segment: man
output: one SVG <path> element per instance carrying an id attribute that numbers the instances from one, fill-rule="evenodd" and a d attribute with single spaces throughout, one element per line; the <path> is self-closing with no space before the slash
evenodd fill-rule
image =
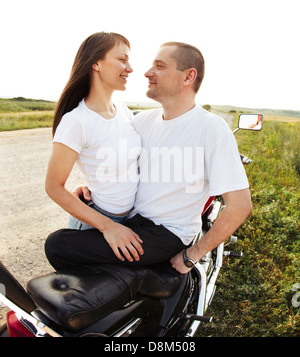
<path id="1" fill-rule="evenodd" d="M 195 104 L 195 97 L 204 77 L 204 62 L 201 52 L 194 47 L 183 43 L 170 42 L 161 46 L 151 68 L 145 74 L 149 81 L 147 96 L 161 103 L 162 109 L 144 111 L 134 118 L 133 125 L 141 137 L 143 148 L 140 158 L 140 182 L 134 209 L 127 224 L 142 240 L 143 255 L 137 241 L 124 237 L 120 239 L 130 252 L 131 258 L 120 258 L 128 264 L 154 264 L 168 259 L 173 267 L 182 274 L 187 273 L 198 260 L 225 240 L 240 226 L 251 212 L 251 201 L 246 174 L 241 163 L 234 137 L 227 124 L 220 118 L 204 110 Z M 103 262 L 112 262 L 115 257 L 107 258 L 112 250 L 98 247 L 101 233 L 97 230 L 83 231 L 60 230 L 50 237 L 46 252 L 49 260 L 54 267 L 61 267 L 67 264 L 90 264 Z M 209 232 L 193 245 L 190 244 L 201 228 L 201 213 L 208 197 L 223 194 L 226 206 Z M 67 246 L 69 250 L 65 255 L 61 253 Z M 59 241 L 64 247 L 58 247 Z"/>

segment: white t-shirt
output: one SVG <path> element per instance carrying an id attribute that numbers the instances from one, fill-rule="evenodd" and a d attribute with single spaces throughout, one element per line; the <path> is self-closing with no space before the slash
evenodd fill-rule
<path id="1" fill-rule="evenodd" d="M 61 143 L 69 147 L 79 154 L 77 161 L 80 171 L 87 186 L 91 192 L 92 199 L 95 204 L 106 211 L 111 213 L 118 214 L 128 211 L 133 207 L 134 201 L 139 179 L 137 164 L 137 160 L 141 150 L 141 142 L 140 137 L 134 129 L 131 123 L 133 115 L 123 102 L 115 104 L 116 110 L 116 115 L 111 119 L 105 119 L 87 107 L 83 99 L 76 108 L 63 116 L 61 121 L 57 128 L 53 141 Z"/>
<path id="2" fill-rule="evenodd" d="M 149 110 L 138 114 L 133 120 L 133 124 L 136 130 L 141 136 L 143 148 L 139 159 L 140 173 L 140 181 L 134 208 L 130 216 L 139 213 L 143 216 L 149 218 L 157 224 L 161 224 L 179 237 L 186 245 L 190 243 L 196 234 L 201 231 L 201 215 L 203 208 L 209 197 L 248 187 L 248 182 L 238 151 L 235 139 L 227 123 L 221 118 L 204 110 L 196 105 L 193 109 L 181 116 L 171 120 L 163 120 L 162 109 Z"/>

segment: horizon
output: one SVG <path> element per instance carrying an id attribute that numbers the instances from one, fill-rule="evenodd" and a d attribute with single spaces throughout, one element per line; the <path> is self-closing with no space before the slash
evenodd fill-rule
<path id="1" fill-rule="evenodd" d="M 209 105 L 212 107 L 227 107 L 228 110 L 239 109 L 246 110 L 244 109 L 250 110 L 273 111 L 279 111 L 296 113 L 300 115 L 300 110 L 283 108 L 260 107 L 243 106 L 230 104 L 221 104 L 201 103 L 196 103 L 201 106 Z M 129 106 L 154 108 L 162 106 L 161 104 L 150 99 L 149 101 L 122 101 Z M 0 99 L 9 100 L 14 100 L 22 102 L 23 101 L 41 101 L 53 103 L 57 103 L 57 101 L 53 100 L 38 98 L 29 98 L 22 96 L 6 97 L 8 96 L 0 96 Z"/>

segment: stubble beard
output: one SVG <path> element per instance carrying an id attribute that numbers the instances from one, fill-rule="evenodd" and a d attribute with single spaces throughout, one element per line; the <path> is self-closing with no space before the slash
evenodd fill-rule
<path id="1" fill-rule="evenodd" d="M 146 92 L 146 96 L 151 99 L 152 99 L 161 104 L 164 104 L 162 103 L 163 101 L 163 97 L 159 92 L 157 89 L 158 88 L 151 89 L 151 88 Z"/>
<path id="2" fill-rule="evenodd" d="M 154 92 L 156 91 L 152 89 L 148 89 L 147 93 L 146 91 L 146 96 L 151 99 L 157 100 L 157 93 Z"/>

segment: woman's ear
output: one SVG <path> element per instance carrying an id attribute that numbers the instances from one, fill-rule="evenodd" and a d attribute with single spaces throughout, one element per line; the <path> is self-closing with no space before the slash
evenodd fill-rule
<path id="1" fill-rule="evenodd" d="M 92 69 L 96 70 L 94 71 L 99 71 L 100 69 L 99 63 L 95 63 L 92 65 Z"/>

